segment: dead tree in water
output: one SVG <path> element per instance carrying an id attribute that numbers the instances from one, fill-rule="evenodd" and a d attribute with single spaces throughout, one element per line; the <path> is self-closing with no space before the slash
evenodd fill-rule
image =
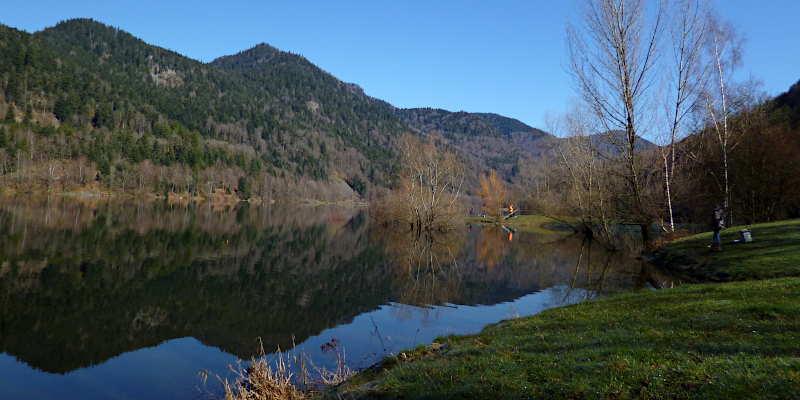
<path id="1" fill-rule="evenodd" d="M 400 154 L 401 168 L 399 185 L 384 201 L 384 219 L 408 224 L 410 229 L 419 233 L 436 229 L 446 229 L 462 216 L 461 204 L 459 198 L 465 172 L 462 163 L 454 154 L 438 146 L 434 138 L 422 139 L 407 133 L 400 140 Z"/>

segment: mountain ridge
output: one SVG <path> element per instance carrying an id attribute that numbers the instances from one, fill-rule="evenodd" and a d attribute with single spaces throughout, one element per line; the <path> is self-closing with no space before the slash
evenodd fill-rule
<path id="1" fill-rule="evenodd" d="M 203 62 L 149 43 L 125 31 L 88 18 L 65 20 L 56 25 L 31 34 L 8 27 L 0 30 L 0 53 L 8 56 L 3 66 L 5 113 L 11 108 L 17 119 L 22 112 L 54 121 L 54 129 L 41 127 L 33 130 L 50 131 L 74 148 L 69 159 L 85 157 L 98 166 L 98 174 L 109 177 L 107 185 L 126 187 L 125 179 L 116 172 L 122 170 L 141 176 L 149 168 L 141 163 L 148 160 L 161 168 L 172 168 L 171 179 L 148 177 L 155 191 L 183 190 L 194 193 L 220 187 L 237 192 L 240 185 L 262 197 L 293 197 L 351 198 L 368 196 L 372 189 L 391 186 L 398 167 L 395 142 L 403 131 L 422 136 L 436 135 L 447 146 L 457 151 L 473 170 L 497 169 L 506 180 L 512 181 L 522 161 L 548 155 L 561 140 L 520 120 L 493 113 L 473 113 L 432 108 L 398 108 L 385 101 L 368 95 L 356 84 L 342 81 L 300 55 L 284 51 L 262 42 L 242 51 Z M 53 148 L 53 136 L 41 135 L 37 149 Z M 315 193 L 298 194 L 298 183 L 312 183 Z M 24 135 L 18 127 L 12 127 L 11 141 L 18 144 Z M 181 178 L 180 165 L 191 168 L 191 180 Z M 39 155 L 41 159 L 64 158 L 56 151 Z M 354 192 L 343 191 L 338 182 L 345 181 Z M 477 188 L 477 176 L 468 183 L 468 188 Z M 70 132 L 76 130 L 83 132 L 77 140 Z M 131 148 L 139 148 L 139 155 L 131 155 Z M 24 89 L 16 83 L 24 78 Z"/>

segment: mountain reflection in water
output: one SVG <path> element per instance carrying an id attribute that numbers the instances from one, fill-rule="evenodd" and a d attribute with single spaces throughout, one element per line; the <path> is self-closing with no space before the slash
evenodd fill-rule
<path id="1" fill-rule="evenodd" d="M 243 207 L 217 210 L 205 205 L 188 207 L 151 203 L 92 202 L 63 199 L 36 202 L 0 199 L 0 388 L 0 398 L 101 398 L 105 397 L 190 398 L 197 396 L 198 370 L 206 369 L 225 377 L 227 366 L 237 358 L 248 358 L 257 350 L 260 337 L 266 350 L 296 348 L 322 365 L 330 363 L 322 345 L 334 338 L 341 343 L 354 367 L 363 367 L 386 355 L 445 334 L 475 333 L 488 323 L 641 286 L 641 265 L 621 253 L 608 253 L 575 236 L 515 234 L 510 242 L 506 231 L 498 228 L 472 229 L 420 237 L 371 226 L 366 215 L 359 209 L 331 207 L 321 208 Z"/>

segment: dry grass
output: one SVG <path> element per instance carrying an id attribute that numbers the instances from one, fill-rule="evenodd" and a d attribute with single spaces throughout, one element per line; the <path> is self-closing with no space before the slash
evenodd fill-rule
<path id="1" fill-rule="evenodd" d="M 336 369 L 332 371 L 322 368 L 314 367 L 319 381 L 324 387 L 331 387 L 340 385 L 356 373 L 346 365 L 345 351 L 339 347 L 335 348 L 336 363 Z"/>
<path id="2" fill-rule="evenodd" d="M 299 400 L 307 398 L 306 394 L 293 383 L 293 376 L 284 358 L 280 356 L 274 369 L 264 358 L 253 359 L 249 367 L 243 370 L 240 368 L 236 370 L 237 378 L 232 384 L 227 380 L 223 382 L 225 393 L 225 400 Z"/>
<path id="3" fill-rule="evenodd" d="M 237 378 L 232 382 L 220 379 L 223 386 L 225 400 L 299 400 L 311 398 L 325 388 L 339 385 L 353 375 L 354 371 L 347 366 L 344 350 L 338 347 L 334 347 L 336 358 L 336 368 L 332 371 L 322 367 L 316 367 L 305 354 L 298 354 L 286 355 L 278 349 L 276 359 L 274 363 L 269 362 L 261 344 L 259 355 L 252 358 L 245 369 L 239 362 L 236 367 L 230 366 Z M 310 364 L 313 373 L 308 370 Z"/>

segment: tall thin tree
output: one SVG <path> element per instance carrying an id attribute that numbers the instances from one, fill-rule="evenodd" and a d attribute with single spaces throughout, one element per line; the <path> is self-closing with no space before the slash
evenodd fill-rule
<path id="1" fill-rule="evenodd" d="M 675 228 L 673 205 L 673 179 L 676 167 L 676 146 L 687 132 L 686 119 L 698 103 L 708 75 L 702 63 L 702 52 L 707 30 L 709 11 L 704 0 L 676 0 L 670 8 L 669 31 L 671 56 L 666 67 L 668 72 L 665 76 L 668 89 L 664 95 L 665 132 L 666 136 L 665 145 L 659 147 L 661 157 L 663 164 L 663 174 L 666 205 L 670 231 L 674 232 Z"/>
<path id="2" fill-rule="evenodd" d="M 729 173 L 729 155 L 734 145 L 733 140 L 733 130 L 730 121 L 735 114 L 737 108 L 734 103 L 734 85 L 733 80 L 737 69 L 741 61 L 741 39 L 733 26 L 715 16 L 710 16 L 708 26 L 708 32 L 705 42 L 705 51 L 709 68 L 712 76 L 711 83 L 703 95 L 706 113 L 708 118 L 710 127 L 716 138 L 720 150 L 723 200 L 724 207 L 727 212 L 728 217 L 732 222 L 733 216 L 730 207 L 730 200 L 731 185 Z"/>
<path id="3" fill-rule="evenodd" d="M 644 239 L 648 239 L 649 218 L 644 201 L 636 144 L 639 137 L 645 130 L 643 125 L 650 100 L 649 95 L 656 76 L 656 64 L 659 38 L 663 29 L 664 5 L 662 1 L 657 2 L 654 12 L 649 14 L 644 0 L 586 0 L 581 28 L 568 27 L 568 44 L 570 55 L 570 68 L 577 87 L 584 101 L 594 113 L 608 134 L 610 140 L 618 147 L 621 161 L 624 165 L 624 177 L 626 184 L 628 218 L 640 225 Z M 618 140 L 618 132 L 622 132 L 622 140 Z"/>

